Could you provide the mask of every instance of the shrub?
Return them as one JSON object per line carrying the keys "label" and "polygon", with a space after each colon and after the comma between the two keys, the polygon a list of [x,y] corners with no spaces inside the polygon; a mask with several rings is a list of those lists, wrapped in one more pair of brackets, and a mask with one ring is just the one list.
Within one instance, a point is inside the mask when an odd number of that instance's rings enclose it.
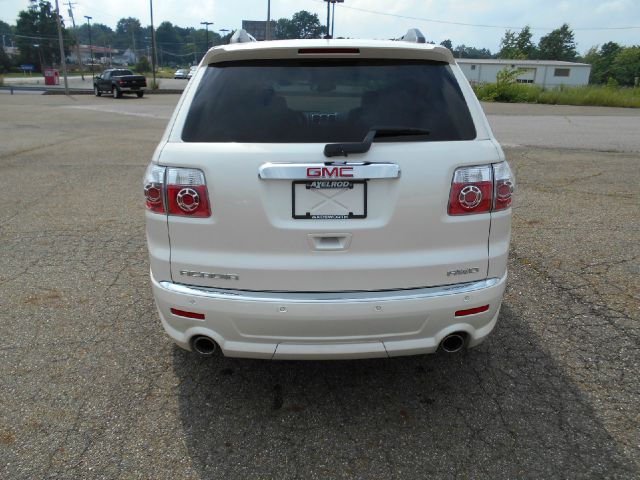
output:
{"label": "shrub", "polygon": [[477,97],[483,101],[493,101],[515,103],[532,103],[589,106],[603,106],[640,108],[640,89],[636,88],[617,87],[612,81],[610,86],[586,86],[572,87],[564,85],[551,89],[544,89],[537,85],[521,84],[500,85],[496,84],[479,84],[474,87]]}

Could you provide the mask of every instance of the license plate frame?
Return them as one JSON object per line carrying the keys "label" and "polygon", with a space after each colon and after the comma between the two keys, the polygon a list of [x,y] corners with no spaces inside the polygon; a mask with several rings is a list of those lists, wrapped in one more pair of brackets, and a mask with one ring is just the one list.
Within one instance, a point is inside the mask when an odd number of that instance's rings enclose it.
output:
{"label": "license plate frame", "polygon": [[[367,180],[299,180],[292,182],[292,218],[298,220],[306,219],[307,220],[333,220],[362,219],[367,218],[367,204],[368,197]],[[362,212],[357,212],[350,211],[346,214],[313,214],[308,211],[303,214],[297,213],[296,208],[296,185],[304,185],[306,190],[345,190],[357,188],[361,189],[363,197],[362,202]],[[333,186],[331,185],[347,184],[350,185],[346,187],[340,186]]]}

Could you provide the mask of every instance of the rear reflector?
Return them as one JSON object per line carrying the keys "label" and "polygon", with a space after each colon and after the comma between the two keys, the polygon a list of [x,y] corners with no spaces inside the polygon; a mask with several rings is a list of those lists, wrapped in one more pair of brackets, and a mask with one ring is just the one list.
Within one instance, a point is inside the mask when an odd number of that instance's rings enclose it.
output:
{"label": "rear reflector", "polygon": [[170,310],[172,314],[183,317],[195,319],[203,320],[205,319],[205,315],[204,314],[186,311],[174,308],[171,308]]}
{"label": "rear reflector", "polygon": [[455,316],[457,317],[470,315],[483,312],[488,311],[490,306],[488,305],[484,305],[486,306],[477,307],[469,309],[461,310],[455,312]]}
{"label": "rear reflector", "polygon": [[357,48],[302,48],[298,50],[298,54],[360,54],[360,50]]}

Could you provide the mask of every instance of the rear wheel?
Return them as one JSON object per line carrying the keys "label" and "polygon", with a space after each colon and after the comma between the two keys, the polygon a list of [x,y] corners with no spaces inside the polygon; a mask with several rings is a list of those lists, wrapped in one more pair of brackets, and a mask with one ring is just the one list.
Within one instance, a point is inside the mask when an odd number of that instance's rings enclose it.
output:
{"label": "rear wheel", "polygon": [[102,93],[99,89],[97,85],[95,85],[94,88],[94,93],[96,97],[100,97],[102,94]]}
{"label": "rear wheel", "polygon": [[140,92],[136,92],[136,94],[138,98],[142,98],[144,94],[144,92],[142,91],[138,91]]}
{"label": "rear wheel", "polygon": [[114,99],[120,98],[122,97],[122,93],[117,87],[113,87],[112,92],[112,94]]}

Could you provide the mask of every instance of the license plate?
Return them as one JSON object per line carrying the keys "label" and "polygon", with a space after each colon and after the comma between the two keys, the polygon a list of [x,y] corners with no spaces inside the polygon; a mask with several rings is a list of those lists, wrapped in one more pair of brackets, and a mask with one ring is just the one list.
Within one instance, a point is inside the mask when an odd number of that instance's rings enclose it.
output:
{"label": "license plate", "polygon": [[315,180],[313,181],[292,181],[292,218],[297,219],[334,220],[367,218],[367,181],[326,180]]}

